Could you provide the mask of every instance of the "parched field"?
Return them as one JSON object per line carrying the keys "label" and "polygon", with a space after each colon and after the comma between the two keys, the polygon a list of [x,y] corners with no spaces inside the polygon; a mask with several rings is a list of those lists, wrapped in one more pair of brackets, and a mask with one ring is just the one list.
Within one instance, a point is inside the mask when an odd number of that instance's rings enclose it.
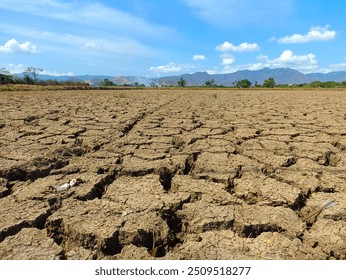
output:
{"label": "parched field", "polygon": [[[346,91],[230,90],[167,90],[21,92],[0,92],[0,259],[346,259]],[[326,209],[317,210],[328,199],[337,203]]]}

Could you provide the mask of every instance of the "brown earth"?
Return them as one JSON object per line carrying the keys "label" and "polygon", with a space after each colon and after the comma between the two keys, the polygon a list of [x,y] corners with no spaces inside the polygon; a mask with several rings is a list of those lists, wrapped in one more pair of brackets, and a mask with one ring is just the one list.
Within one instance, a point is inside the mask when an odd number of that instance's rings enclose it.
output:
{"label": "brown earth", "polygon": [[[346,259],[346,91],[291,91],[185,90],[91,91],[28,92],[0,92],[0,259],[297,259]],[[328,199],[335,199],[337,204],[304,221],[306,217]],[[57,192],[53,187],[67,183],[76,178],[76,184],[66,191]]]}

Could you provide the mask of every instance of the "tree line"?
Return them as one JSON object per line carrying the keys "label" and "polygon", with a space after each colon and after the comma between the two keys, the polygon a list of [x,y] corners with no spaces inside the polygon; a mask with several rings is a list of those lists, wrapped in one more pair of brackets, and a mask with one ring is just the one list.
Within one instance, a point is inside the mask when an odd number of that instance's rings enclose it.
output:
{"label": "tree line", "polygon": [[[233,87],[238,88],[249,88],[253,87],[252,83],[248,79],[244,79],[242,80],[238,80],[234,82],[233,83]],[[260,85],[256,82],[254,86],[255,87],[259,87],[274,88],[276,85],[274,78],[270,77],[268,79],[264,81],[262,86]],[[217,85],[214,80],[215,79],[210,79],[212,80],[207,80],[205,83],[205,87],[213,88],[214,87],[226,87],[222,85]],[[177,82],[177,86],[179,87],[183,87],[187,86],[187,82],[183,78],[179,78],[181,79]]]}
{"label": "tree line", "polygon": [[[17,84],[34,85],[53,86],[57,85],[66,86],[84,86],[88,85],[85,82],[73,80],[62,81],[58,81],[53,79],[43,80],[39,79],[39,75],[43,70],[39,68],[32,67],[28,67],[23,73],[23,77],[19,77],[15,75],[11,75],[9,74],[0,76],[0,84]],[[10,73],[5,68],[1,68],[1,72]]]}
{"label": "tree line", "polygon": [[[52,86],[56,85],[71,86],[89,86],[86,82],[75,80],[59,81],[51,79],[47,80],[43,80],[39,79],[39,75],[43,70],[39,68],[29,67],[23,72],[23,77],[12,75],[3,67],[0,72],[9,73],[5,75],[0,75],[0,84],[16,84],[39,85],[45,85]],[[252,84],[251,80],[245,79],[234,81],[231,87],[236,88],[305,88],[346,88],[346,81],[341,82],[329,81],[324,82],[318,81],[313,81],[312,83],[294,84],[277,84],[273,77],[269,77],[268,79],[264,80],[262,84],[256,82]],[[96,85],[100,87],[106,87],[119,86],[108,79],[103,79]],[[213,79],[205,81],[204,86],[208,88],[227,87],[223,85],[217,85]],[[189,85],[184,78],[180,78],[177,82],[176,86],[181,87],[185,87]],[[121,86],[147,87],[146,85],[136,82],[132,86],[127,84]],[[149,87],[158,87],[156,83],[152,82]]]}
{"label": "tree line", "polygon": [[[299,88],[303,87],[310,88],[346,88],[346,81],[341,82],[331,81],[322,82],[320,81],[313,81],[312,83],[292,84],[277,84],[273,77],[270,77],[264,81],[262,85],[257,82],[253,84],[249,79],[245,79],[234,81],[231,87],[236,88],[290,88],[288,87],[295,88]],[[213,79],[206,81],[204,85],[206,87],[212,88],[219,87],[227,87],[223,85],[217,85]],[[177,84],[178,87],[183,87],[187,86],[187,82],[181,77]]]}

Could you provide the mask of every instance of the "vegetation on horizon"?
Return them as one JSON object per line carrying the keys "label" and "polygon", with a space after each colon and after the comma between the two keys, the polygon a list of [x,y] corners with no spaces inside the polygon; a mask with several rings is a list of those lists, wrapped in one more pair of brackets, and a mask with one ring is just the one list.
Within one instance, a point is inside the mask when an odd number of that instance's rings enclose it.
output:
{"label": "vegetation on horizon", "polygon": [[[64,81],[58,81],[53,79],[45,80],[39,79],[39,75],[43,70],[39,68],[29,67],[25,70],[23,78],[15,75],[11,75],[5,68],[2,68],[0,74],[0,85],[30,85],[66,87],[69,88],[73,87],[84,88],[95,88],[87,81],[81,81],[72,79]],[[320,81],[313,81],[312,83],[294,84],[277,84],[273,77],[268,77],[268,79],[264,80],[261,86],[257,81],[253,84],[247,79],[235,81],[232,86],[226,86],[229,88],[299,88],[346,88],[346,81],[341,82],[331,81],[322,82]],[[108,79],[104,79],[98,83],[96,87],[103,88],[119,87],[119,85]],[[227,88],[223,85],[217,85],[213,79],[205,81],[204,86],[191,86],[194,87],[219,88]],[[142,88],[146,87],[146,85],[135,82],[133,85],[127,84],[120,85],[120,87]],[[183,78],[177,81],[176,87],[180,87],[183,88],[187,86],[187,81]],[[152,82],[149,87],[174,87],[173,85],[165,86]]]}
{"label": "vegetation on horizon", "polygon": [[24,75],[23,77],[19,77],[15,75],[0,75],[0,85],[30,85],[35,86],[33,85],[46,86],[51,86],[49,87],[56,86],[70,87],[73,86],[82,87],[86,87],[90,86],[88,83],[77,80],[73,80],[73,79],[65,81],[59,81],[51,79],[47,80],[43,80],[39,79],[39,73],[43,71],[43,70],[39,68],[30,67],[25,70]]}

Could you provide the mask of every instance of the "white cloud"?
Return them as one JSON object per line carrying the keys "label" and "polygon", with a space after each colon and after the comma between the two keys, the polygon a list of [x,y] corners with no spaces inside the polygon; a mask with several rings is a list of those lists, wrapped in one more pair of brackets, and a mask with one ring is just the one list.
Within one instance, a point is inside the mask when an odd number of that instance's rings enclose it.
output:
{"label": "white cloud", "polygon": [[[27,26],[12,24],[0,23],[0,30],[10,30],[12,36],[25,36],[40,41],[40,45],[44,46],[45,52],[68,54],[74,54],[79,51],[85,52],[97,56],[110,57],[111,54],[120,55],[122,60],[124,56],[135,57],[153,57],[159,55],[163,55],[166,49],[159,49],[158,42],[162,43],[176,41],[180,35],[175,29],[168,26],[162,26],[130,13],[125,12],[107,5],[96,1],[73,1],[51,0],[33,0],[29,1],[15,0],[0,0],[0,9],[8,10],[22,13],[41,18],[42,24],[38,27],[34,29]],[[48,21],[44,18],[54,19],[56,24],[52,29],[47,30],[44,24]]]}
{"label": "white cloud", "polygon": [[177,32],[172,28],[151,23],[142,18],[138,17],[134,15],[96,2],[84,1],[71,1],[67,2],[58,0],[44,0],[46,1],[36,0],[25,1],[19,0],[0,0],[0,8],[53,19],[60,20],[65,22],[76,23],[86,26],[93,29],[98,28],[102,28],[102,31],[107,30],[118,35],[129,36],[133,35],[152,38],[164,38],[174,40],[177,36]]}
{"label": "white cloud", "polygon": [[44,70],[39,74],[43,75],[58,76],[71,76],[71,77],[75,75],[73,72],[66,72],[52,71]]}
{"label": "white cloud", "polygon": [[228,54],[225,54],[221,55],[222,60],[222,64],[226,66],[226,65],[230,65],[234,63],[235,62],[235,58],[232,55]]}
{"label": "white cloud", "polygon": [[[326,69],[326,72],[341,71],[346,71],[346,62],[342,63],[334,64],[329,65],[328,69]],[[346,61],[346,56],[345,59]]]}
{"label": "white cloud", "polygon": [[206,59],[204,55],[198,54],[193,56],[193,60],[205,60]]}
{"label": "white cloud", "polygon": [[312,27],[308,33],[304,35],[298,34],[294,34],[290,36],[286,36],[278,40],[279,43],[287,43],[292,44],[301,43],[305,43],[313,41],[326,41],[333,40],[336,36],[336,31],[330,30],[328,25],[327,25],[323,27],[318,26],[316,27]]}
{"label": "white cloud", "polygon": [[[10,63],[6,68],[7,69],[13,74],[20,74],[24,72],[28,67],[22,64],[14,64]],[[44,68],[42,72],[40,72],[40,75],[44,75],[59,76],[74,76],[74,73],[72,72],[63,72],[44,70]]]}
{"label": "white cloud", "polygon": [[226,41],[221,45],[216,46],[216,50],[224,52],[251,52],[259,50],[259,48],[258,44],[254,43],[246,43],[248,42],[242,43],[238,46],[236,46],[229,42]]}
{"label": "white cloud", "polygon": [[104,49],[101,44],[95,42],[91,42],[89,41],[87,42],[82,45],[82,49],[88,50],[91,51],[100,51],[104,50]]}
{"label": "white cloud", "polygon": [[274,23],[289,15],[293,10],[294,5],[294,0],[282,0],[278,1],[268,0],[240,0],[183,0],[187,6],[191,8],[198,17],[209,23],[225,28],[248,25]]}
{"label": "white cloud", "polygon": [[8,41],[3,45],[0,45],[0,53],[30,53],[32,54],[39,53],[39,51],[37,47],[29,42],[19,43],[16,39],[12,39]]}
{"label": "white cloud", "polygon": [[11,63],[12,64],[10,64],[5,68],[7,69],[13,74],[18,74],[23,72],[28,68],[25,65],[21,64],[16,65]]}
{"label": "white cloud", "polygon": [[174,63],[170,63],[166,65],[158,66],[154,67],[154,66],[149,68],[149,70],[154,72],[157,73],[163,73],[176,72],[180,72],[182,69],[182,67]]}
{"label": "white cloud", "polygon": [[[267,56],[261,55],[257,57],[257,62],[248,64],[236,65],[232,63],[223,63],[223,67],[220,71],[214,70],[208,71],[208,73],[221,73],[219,74],[231,73],[242,70],[249,70],[254,71],[262,69],[266,67],[271,68],[289,68],[297,70],[303,73],[317,72],[321,70],[319,66],[315,55],[310,53],[305,55],[296,55],[290,50],[285,50],[279,57],[271,59]],[[340,68],[342,65],[340,63]],[[232,62],[231,60],[228,62]]]}
{"label": "white cloud", "polygon": [[[119,35],[114,38],[106,39],[95,37],[85,37],[78,34],[59,33],[48,31],[39,31],[17,26],[12,26],[11,28],[12,32],[17,34],[20,36],[26,36],[36,40],[45,40],[45,52],[49,51],[62,53],[65,54],[75,54],[77,50],[82,51],[95,52],[93,54],[100,55],[101,51],[104,56],[113,54],[125,56],[140,57],[138,56],[150,57],[157,56],[160,52],[160,50],[142,43],[134,39]],[[7,29],[11,26],[0,23],[0,29]]]}
{"label": "white cloud", "polygon": [[[265,66],[264,67],[262,63],[256,63],[252,64],[234,65],[224,65],[224,66],[221,71],[216,72],[215,70],[214,73],[215,74],[222,74],[233,73],[237,71],[245,70],[249,70],[253,71],[262,69],[267,66]],[[212,74],[208,72],[210,71],[207,72],[210,74]]]}
{"label": "white cloud", "polygon": [[223,58],[222,64],[225,65],[230,65],[234,63],[234,59],[232,58]]}
{"label": "white cloud", "polygon": [[186,64],[176,64],[172,62],[166,65],[150,67],[149,70],[158,74],[163,73],[175,73],[185,71],[189,71],[195,67],[194,65]]}
{"label": "white cloud", "polygon": [[257,57],[258,61],[262,64],[263,67],[278,68],[286,68],[288,67],[303,72],[309,72],[319,69],[318,62],[315,55],[311,53],[304,55],[296,55],[290,50],[286,50],[277,58],[271,59],[267,56],[262,55]]}

